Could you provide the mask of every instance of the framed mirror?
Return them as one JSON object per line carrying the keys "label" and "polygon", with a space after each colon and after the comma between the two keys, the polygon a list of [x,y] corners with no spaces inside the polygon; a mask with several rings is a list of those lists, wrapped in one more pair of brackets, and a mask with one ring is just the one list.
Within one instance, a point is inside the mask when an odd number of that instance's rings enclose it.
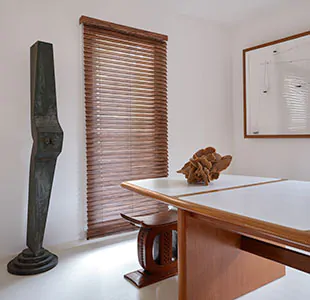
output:
{"label": "framed mirror", "polygon": [[310,137],[310,31],[243,50],[244,101],[244,138],[306,138]]}

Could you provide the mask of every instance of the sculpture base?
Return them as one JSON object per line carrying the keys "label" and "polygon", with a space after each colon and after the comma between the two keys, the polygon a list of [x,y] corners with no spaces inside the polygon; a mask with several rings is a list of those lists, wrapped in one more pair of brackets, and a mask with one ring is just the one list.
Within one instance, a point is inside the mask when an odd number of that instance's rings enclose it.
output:
{"label": "sculpture base", "polygon": [[21,252],[17,257],[10,261],[7,267],[8,272],[15,275],[33,275],[42,273],[47,271],[53,268],[57,265],[58,261],[58,257],[52,253],[47,250],[42,248],[41,252],[36,257],[30,249],[26,249]]}

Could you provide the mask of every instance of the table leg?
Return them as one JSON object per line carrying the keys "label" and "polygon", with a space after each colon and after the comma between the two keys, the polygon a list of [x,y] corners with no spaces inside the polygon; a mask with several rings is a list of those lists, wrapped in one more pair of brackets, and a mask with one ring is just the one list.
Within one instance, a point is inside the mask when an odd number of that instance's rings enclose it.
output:
{"label": "table leg", "polygon": [[202,218],[183,210],[178,210],[178,232],[179,254],[178,258],[179,266],[179,300],[228,300],[235,299],[277,279],[285,276],[285,266],[240,250],[241,235],[217,228]]}

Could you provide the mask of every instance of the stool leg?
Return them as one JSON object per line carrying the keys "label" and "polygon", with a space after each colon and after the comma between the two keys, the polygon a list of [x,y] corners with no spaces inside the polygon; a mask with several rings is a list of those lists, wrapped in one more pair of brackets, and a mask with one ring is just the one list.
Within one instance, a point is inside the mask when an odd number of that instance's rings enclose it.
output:
{"label": "stool leg", "polygon": [[[139,288],[147,286],[162,280],[177,275],[177,260],[173,261],[172,240],[172,230],[176,230],[176,225],[171,225],[164,228],[141,228],[138,237],[138,257],[140,265],[143,269],[125,275],[124,277],[134,284]],[[160,236],[159,249],[159,264],[154,261],[153,256],[153,248],[154,240],[158,234]]]}

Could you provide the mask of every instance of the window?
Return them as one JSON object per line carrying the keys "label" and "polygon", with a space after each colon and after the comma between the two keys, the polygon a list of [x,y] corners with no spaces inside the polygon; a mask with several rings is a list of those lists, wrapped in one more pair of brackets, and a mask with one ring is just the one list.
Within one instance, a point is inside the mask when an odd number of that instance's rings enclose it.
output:
{"label": "window", "polygon": [[79,22],[83,24],[84,56],[85,90],[87,169],[87,194],[88,238],[94,238],[113,233],[132,230],[132,226],[122,220],[119,214],[144,215],[167,210],[167,206],[157,201],[137,195],[120,187],[122,181],[168,176],[167,116],[167,68],[166,64],[167,52],[166,46],[167,36],[118,25],[82,16]]}

